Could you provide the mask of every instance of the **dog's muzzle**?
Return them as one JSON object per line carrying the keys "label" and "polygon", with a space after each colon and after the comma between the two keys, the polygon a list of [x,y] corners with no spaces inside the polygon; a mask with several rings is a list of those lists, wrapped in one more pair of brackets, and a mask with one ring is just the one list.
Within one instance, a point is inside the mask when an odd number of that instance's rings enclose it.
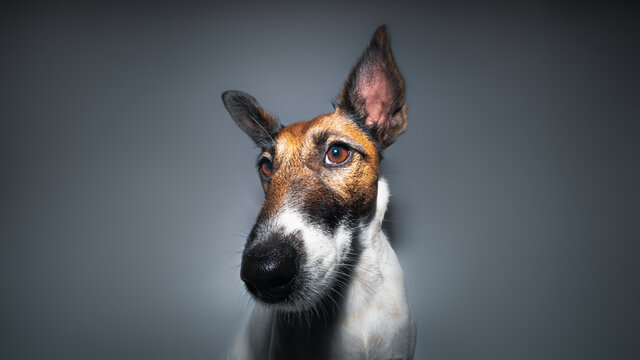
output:
{"label": "dog's muzzle", "polygon": [[247,288],[254,296],[263,301],[269,303],[276,303],[281,301],[291,294],[296,276],[299,268],[299,257],[298,252],[292,245],[285,241],[274,243],[267,242],[253,246],[246,250],[243,255],[241,267],[241,278],[245,283]]}

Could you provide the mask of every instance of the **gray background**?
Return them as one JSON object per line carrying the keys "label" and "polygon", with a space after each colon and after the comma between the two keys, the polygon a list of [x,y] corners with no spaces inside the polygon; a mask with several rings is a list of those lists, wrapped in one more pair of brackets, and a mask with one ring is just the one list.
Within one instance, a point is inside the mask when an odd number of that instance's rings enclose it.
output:
{"label": "gray background", "polygon": [[396,59],[408,83],[409,128],[387,152],[383,167],[393,195],[387,226],[404,268],[418,320],[417,359],[640,359],[639,282],[640,157],[639,140],[639,5],[624,2],[563,4],[557,2],[477,5],[452,2],[417,4],[401,1],[290,3],[237,1],[222,5],[211,3],[172,5],[154,2],[130,4],[58,3],[2,5],[1,14],[1,116],[0,289],[0,359],[220,359],[252,304],[239,279],[240,252],[263,195],[253,165],[258,151],[227,115],[218,96],[226,89],[247,90],[286,124],[328,112],[350,68],[379,24],[389,24]]}

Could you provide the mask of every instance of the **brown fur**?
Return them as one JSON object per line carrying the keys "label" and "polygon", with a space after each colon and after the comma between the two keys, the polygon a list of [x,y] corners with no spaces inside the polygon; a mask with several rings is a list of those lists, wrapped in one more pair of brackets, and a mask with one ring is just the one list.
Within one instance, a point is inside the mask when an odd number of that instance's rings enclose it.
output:
{"label": "brown fur", "polygon": [[[341,202],[346,205],[355,204],[371,209],[374,203],[377,192],[379,153],[376,146],[362,130],[339,109],[333,113],[319,116],[310,121],[295,123],[282,129],[276,136],[274,148],[266,150],[262,155],[269,157],[273,164],[273,173],[271,179],[262,179],[267,198],[263,207],[263,215],[273,214],[283,205],[287,194],[294,196],[302,191],[307,199],[315,199],[319,201],[329,195],[325,192],[329,190],[338,195]],[[330,144],[339,141],[354,147],[348,161],[343,166],[329,167],[324,165],[325,155]]]}

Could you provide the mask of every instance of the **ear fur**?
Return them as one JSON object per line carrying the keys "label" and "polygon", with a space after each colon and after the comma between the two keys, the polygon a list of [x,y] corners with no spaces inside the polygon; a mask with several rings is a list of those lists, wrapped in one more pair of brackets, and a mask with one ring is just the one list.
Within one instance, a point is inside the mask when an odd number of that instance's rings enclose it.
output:
{"label": "ear fur", "polygon": [[338,103],[339,107],[355,115],[357,123],[374,138],[383,149],[393,143],[398,136],[407,128],[407,115],[405,101],[405,85],[404,80],[396,65],[391,51],[389,34],[385,25],[378,28],[371,39],[370,43],[352,69],[345,83]]}
{"label": "ear fur", "polygon": [[255,143],[260,147],[265,149],[273,145],[275,135],[283,128],[278,119],[266,112],[252,96],[246,93],[238,91],[225,91],[222,95],[222,99],[224,104],[232,118],[241,129],[250,136]]}

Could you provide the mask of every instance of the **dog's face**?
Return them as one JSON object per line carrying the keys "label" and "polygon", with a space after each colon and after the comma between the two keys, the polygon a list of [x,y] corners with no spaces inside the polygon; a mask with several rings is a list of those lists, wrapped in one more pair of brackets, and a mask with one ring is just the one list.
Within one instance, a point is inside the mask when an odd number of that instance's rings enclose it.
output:
{"label": "dog's face", "polygon": [[382,150],[393,142],[406,127],[406,108],[404,102],[404,82],[393,60],[387,30],[382,26],[376,32],[369,46],[351,71],[334,112],[305,122],[300,122],[284,127],[272,116],[262,109],[254,98],[244,93],[233,91],[223,93],[223,100],[233,119],[262,149],[257,166],[266,198],[262,209],[246,243],[242,259],[241,276],[247,287],[257,300],[290,311],[303,311],[312,308],[325,298],[333,296],[336,288],[348,282],[350,269],[356,265],[362,244],[358,243],[358,235],[371,219],[376,207],[378,168]]}

